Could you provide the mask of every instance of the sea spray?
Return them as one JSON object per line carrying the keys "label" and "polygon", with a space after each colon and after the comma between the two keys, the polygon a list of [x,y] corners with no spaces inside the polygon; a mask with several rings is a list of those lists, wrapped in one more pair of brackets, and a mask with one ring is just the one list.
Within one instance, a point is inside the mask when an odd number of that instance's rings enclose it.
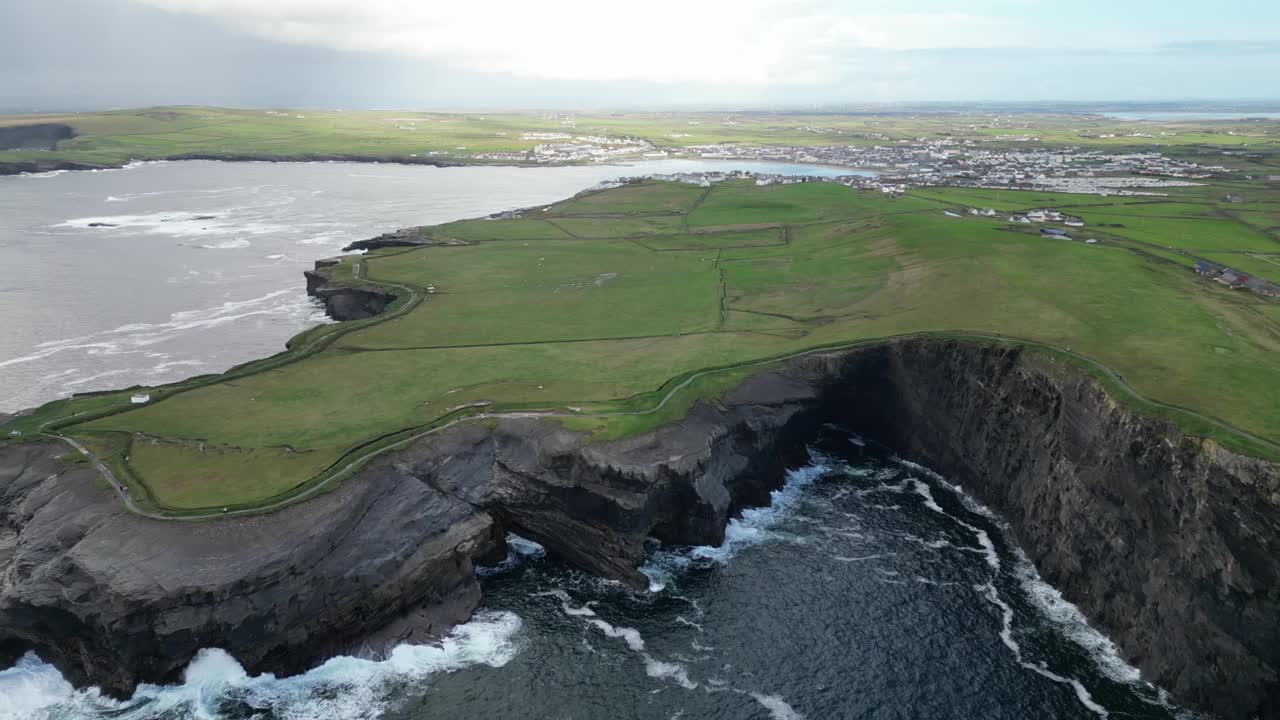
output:
{"label": "sea spray", "polygon": [[381,661],[339,655],[302,674],[281,679],[270,673],[252,676],[227,652],[214,648],[202,650],[185,669],[183,683],[172,685],[140,685],[128,702],[105,698],[97,689],[75,690],[55,669],[29,653],[13,668],[0,672],[0,696],[10,701],[0,706],[0,720],[30,720],[34,718],[69,718],[110,717],[116,720],[147,720],[174,717],[223,718],[267,712],[276,717],[303,720],[370,720],[381,716],[409,694],[405,689],[425,684],[434,675],[480,665],[503,667],[518,653],[522,620],[511,612],[485,612],[456,628],[436,644],[397,646]]}

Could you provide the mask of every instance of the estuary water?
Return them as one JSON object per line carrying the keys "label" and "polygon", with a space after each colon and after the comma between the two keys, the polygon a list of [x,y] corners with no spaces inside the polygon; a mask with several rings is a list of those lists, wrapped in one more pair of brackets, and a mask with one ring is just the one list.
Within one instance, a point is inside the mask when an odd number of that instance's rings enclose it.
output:
{"label": "estuary water", "polygon": [[666,160],[635,164],[547,168],[480,167],[442,168],[385,164],[313,163],[292,164],[193,162],[138,163],[119,170],[50,173],[0,177],[0,393],[0,413],[12,412],[77,392],[173,382],[279,352],[290,336],[325,319],[318,305],[306,296],[302,273],[317,259],[337,254],[346,243],[410,225],[439,223],[559,200],[606,180],[642,174],[734,169],[826,176],[859,173],[848,169],[741,161]]}
{"label": "estuary water", "polygon": [[232,657],[209,649],[191,664],[182,685],[141,688],[131,701],[118,702],[69,687],[54,669],[31,655],[0,675],[0,693],[11,700],[0,717],[90,719],[260,718],[425,720],[438,718],[627,719],[915,719],[1193,718],[1170,704],[1118,657],[1114,647],[1038,576],[998,518],[944,479],[918,466],[860,445],[860,439],[831,427],[810,446],[808,464],[788,471],[770,506],[749,510],[731,523],[720,547],[652,547],[646,567],[649,591],[634,592],[568,568],[530,542],[512,536],[509,560],[483,571],[484,604],[478,614],[437,646],[399,646],[388,654],[342,656],[295,678],[248,677]]}

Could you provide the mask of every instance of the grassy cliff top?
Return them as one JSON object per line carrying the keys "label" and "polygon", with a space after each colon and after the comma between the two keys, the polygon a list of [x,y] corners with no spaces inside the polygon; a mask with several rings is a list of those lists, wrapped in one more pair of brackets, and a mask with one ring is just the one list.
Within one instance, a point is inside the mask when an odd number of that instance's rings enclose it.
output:
{"label": "grassy cliff top", "polygon": [[[1227,203],[1221,186],[1176,188],[1168,198],[1112,197],[934,188],[896,197],[825,183],[758,186],[749,180],[704,187],[651,181],[585,194],[514,219],[463,221],[421,229],[424,235],[453,243],[351,256],[324,271],[332,282],[382,286],[401,297],[383,317],[319,327],[292,340],[288,353],[218,375],[152,390],[152,403],[134,409],[125,392],[57,402],[9,426],[31,432],[45,423],[95,449],[155,507],[176,511],[261,505],[348,474],[372,453],[467,415],[523,410],[551,411],[568,426],[611,439],[679,419],[698,397],[713,397],[776,358],[819,347],[920,332],[998,335],[1091,358],[1119,375],[1103,377],[1160,403],[1193,411],[1168,415],[1191,431],[1261,455],[1280,436],[1280,303],[1202,279],[1191,270],[1196,257],[1226,260],[1280,283],[1280,190],[1260,183],[1231,186],[1247,203]],[[1087,221],[1069,240],[1040,237],[1037,227],[965,213],[969,206],[1022,210],[1050,205]],[[1168,406],[1146,404],[1144,410],[1169,414]]]}

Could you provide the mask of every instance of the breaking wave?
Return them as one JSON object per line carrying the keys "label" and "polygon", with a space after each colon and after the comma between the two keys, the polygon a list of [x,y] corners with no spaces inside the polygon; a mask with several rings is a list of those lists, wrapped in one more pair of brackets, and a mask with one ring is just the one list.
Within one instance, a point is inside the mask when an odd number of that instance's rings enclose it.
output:
{"label": "breaking wave", "polygon": [[98,717],[132,720],[168,717],[220,718],[256,716],[261,713],[290,720],[372,720],[394,708],[406,688],[427,684],[431,676],[479,665],[503,667],[519,652],[522,620],[511,612],[486,612],[457,627],[437,645],[398,645],[384,659],[374,660],[348,656],[335,657],[306,673],[281,679],[271,674],[250,676],[235,659],[221,649],[203,649],[185,670],[181,685],[141,685],[130,700],[118,701],[105,697],[96,689],[76,691],[53,667],[29,653],[14,667],[0,672],[0,695],[8,701],[0,709],[0,720],[29,720],[33,718]]}
{"label": "breaking wave", "polygon": [[639,569],[650,581],[650,592],[658,592],[665,588],[673,574],[693,566],[704,566],[727,563],[742,549],[777,537],[770,529],[787,517],[801,497],[804,488],[830,470],[829,466],[820,461],[804,467],[787,471],[784,486],[770,493],[770,505],[743,510],[740,517],[731,518],[725,529],[725,539],[719,546],[706,545],[671,551],[660,550],[652,554],[649,561]]}
{"label": "breaking wave", "polygon": [[61,228],[109,232],[118,229],[129,229],[155,235],[162,235],[182,238],[225,235],[262,235],[288,232],[290,228],[284,225],[252,219],[239,219],[244,208],[225,208],[202,213],[193,212],[161,211],[139,214],[110,215],[75,218],[55,224],[53,228]]}

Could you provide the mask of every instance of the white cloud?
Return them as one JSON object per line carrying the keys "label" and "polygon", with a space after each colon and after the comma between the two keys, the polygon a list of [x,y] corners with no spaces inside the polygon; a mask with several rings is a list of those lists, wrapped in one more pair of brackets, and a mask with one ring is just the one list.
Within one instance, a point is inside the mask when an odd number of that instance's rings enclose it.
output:
{"label": "white cloud", "polygon": [[837,0],[647,0],[618,11],[610,0],[231,0],[137,0],[166,10],[203,15],[274,40],[338,49],[383,52],[438,61],[455,68],[538,79],[692,83],[743,86],[822,85],[837,83],[858,69],[848,59],[859,50],[898,50],[1043,46],[1043,33],[1032,32],[1014,20],[959,13],[865,13],[848,10],[850,3]]}

